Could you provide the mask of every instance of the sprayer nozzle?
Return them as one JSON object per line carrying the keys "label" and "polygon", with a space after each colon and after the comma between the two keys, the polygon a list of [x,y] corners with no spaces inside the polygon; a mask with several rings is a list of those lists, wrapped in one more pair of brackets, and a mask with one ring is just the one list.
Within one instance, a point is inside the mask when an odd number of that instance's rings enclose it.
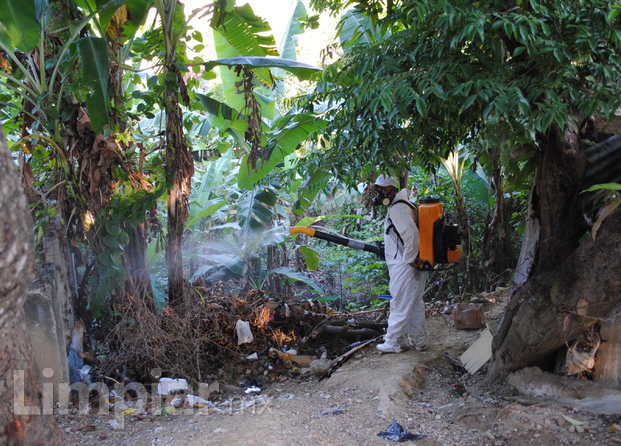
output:
{"label": "sprayer nozzle", "polygon": [[316,232],[314,228],[306,226],[294,226],[289,229],[290,235],[300,234],[304,234],[311,237],[314,237]]}

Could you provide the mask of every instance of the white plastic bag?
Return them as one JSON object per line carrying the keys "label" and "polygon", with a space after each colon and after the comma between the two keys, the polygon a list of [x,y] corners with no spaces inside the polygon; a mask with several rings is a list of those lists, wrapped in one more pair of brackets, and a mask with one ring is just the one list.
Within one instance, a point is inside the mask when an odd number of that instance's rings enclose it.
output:
{"label": "white plastic bag", "polygon": [[158,384],[158,395],[168,395],[174,392],[179,391],[184,391],[188,390],[188,384],[185,379],[165,378],[161,378]]}
{"label": "white plastic bag", "polygon": [[250,326],[249,322],[240,320],[238,320],[236,324],[236,329],[238,340],[238,346],[246,343],[253,343],[254,339]]}

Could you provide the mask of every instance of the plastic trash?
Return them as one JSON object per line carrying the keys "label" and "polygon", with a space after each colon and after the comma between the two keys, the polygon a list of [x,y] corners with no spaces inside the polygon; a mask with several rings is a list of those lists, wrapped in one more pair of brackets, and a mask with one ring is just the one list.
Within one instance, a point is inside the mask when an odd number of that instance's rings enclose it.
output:
{"label": "plastic trash", "polygon": [[344,410],[340,408],[333,408],[322,411],[320,414],[320,416],[332,416],[339,415],[344,413]]}
{"label": "plastic trash", "polygon": [[250,386],[252,387],[247,387],[244,392],[246,394],[257,393],[261,392],[261,388],[260,388],[256,386]]}
{"label": "plastic trash", "polygon": [[174,415],[175,411],[175,407],[171,406],[164,406],[161,411],[161,415],[164,416]]}
{"label": "plastic trash", "polygon": [[390,295],[383,294],[376,296],[380,299],[385,300],[392,300],[392,296]]}
{"label": "plastic trash", "polygon": [[259,387],[260,384],[259,383],[255,378],[249,377],[247,380],[239,382],[239,387],[244,388],[255,387]]}
{"label": "plastic trash", "polygon": [[88,365],[84,365],[79,369],[80,381],[81,381],[87,384],[91,384],[91,376],[90,374],[92,367]]}
{"label": "plastic trash", "polygon": [[185,403],[190,407],[195,407],[199,408],[206,407],[213,407],[214,405],[212,402],[195,395],[187,394],[189,395],[183,395],[177,396],[170,401],[170,405],[176,408],[180,408]]}
{"label": "plastic trash", "polygon": [[238,339],[238,346],[246,343],[251,343],[254,341],[254,337],[250,328],[250,323],[247,321],[238,320],[236,324],[236,331]]}
{"label": "plastic trash", "polygon": [[188,390],[188,384],[185,379],[165,378],[160,378],[158,385],[158,395],[168,395],[176,391],[183,391]]}
{"label": "plastic trash", "polygon": [[197,407],[199,408],[207,406],[208,407],[213,407],[214,403],[198,396],[194,395],[186,395],[186,400],[188,404],[189,405],[193,407]]}
{"label": "plastic trash", "polygon": [[108,423],[113,430],[121,430],[123,429],[123,425],[118,421],[115,419],[111,419]]}
{"label": "plastic trash", "polygon": [[257,352],[255,352],[251,354],[247,356],[246,355],[246,359],[251,360],[258,360],[258,356]]}
{"label": "plastic trash", "polygon": [[84,361],[80,357],[78,351],[71,347],[70,347],[68,352],[67,359],[68,367],[69,371],[70,385],[82,381],[81,376],[81,370],[84,366]]}
{"label": "plastic trash", "polygon": [[400,442],[411,440],[418,440],[426,437],[425,435],[419,434],[414,434],[404,429],[400,424],[395,421],[393,421],[388,427],[386,431],[383,431],[377,434],[378,437],[384,438],[395,441]]}

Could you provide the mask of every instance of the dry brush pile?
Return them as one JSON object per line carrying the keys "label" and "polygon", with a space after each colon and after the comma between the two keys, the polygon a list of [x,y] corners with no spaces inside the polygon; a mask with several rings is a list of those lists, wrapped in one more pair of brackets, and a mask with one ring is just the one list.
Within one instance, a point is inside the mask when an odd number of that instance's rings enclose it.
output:
{"label": "dry brush pile", "polygon": [[[332,358],[344,352],[352,342],[371,338],[381,334],[383,312],[372,312],[358,315],[336,314],[320,303],[308,300],[277,301],[270,299],[260,290],[253,290],[242,296],[232,297],[226,295],[220,286],[208,290],[203,288],[194,290],[196,297],[192,309],[183,316],[167,305],[158,315],[136,299],[130,299],[116,309],[122,316],[106,340],[110,352],[100,365],[101,374],[118,380],[151,382],[156,375],[185,378],[194,383],[218,380],[222,382],[237,382],[242,377],[260,377],[263,382],[301,373],[300,367],[306,366],[308,361],[299,364],[293,363],[281,352],[294,349],[297,354],[311,360],[325,350]],[[239,346],[235,324],[240,320],[249,322],[255,340]],[[247,359],[256,352],[258,360]]]}

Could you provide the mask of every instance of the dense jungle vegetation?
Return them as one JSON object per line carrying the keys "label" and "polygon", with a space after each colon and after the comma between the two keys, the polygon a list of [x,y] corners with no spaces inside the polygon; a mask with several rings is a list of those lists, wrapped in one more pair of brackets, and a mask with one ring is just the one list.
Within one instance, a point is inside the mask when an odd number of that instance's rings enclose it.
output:
{"label": "dense jungle vegetation", "polygon": [[[109,354],[106,334],[134,321],[135,314],[196,314],[205,295],[216,289],[229,296],[259,288],[275,299],[313,298],[341,311],[362,310],[387,304],[377,296],[388,293],[386,267],[371,254],[287,234],[291,225],[317,224],[360,240],[382,240],[382,213],[369,205],[369,186],[380,172],[395,176],[418,197],[438,196],[463,231],[464,259],[456,268],[432,273],[426,300],[457,302],[470,294],[512,284],[518,285],[494,344],[494,362],[489,374],[495,380],[556,350],[571,327],[561,317],[581,296],[592,302],[592,316],[606,316],[619,302],[605,291],[615,286],[621,246],[612,242],[619,230],[619,159],[600,155],[600,143],[619,131],[617,110],[621,107],[621,4],[606,0],[454,0],[388,1],[298,0],[289,3],[287,25],[277,39],[268,21],[247,4],[230,0],[191,2],[165,0],[0,0],[0,121],[32,215],[36,264],[49,257],[52,239],[58,243],[74,316],[85,321],[98,353]],[[334,21],[319,61],[300,59],[299,38],[321,27],[322,20]]]}

